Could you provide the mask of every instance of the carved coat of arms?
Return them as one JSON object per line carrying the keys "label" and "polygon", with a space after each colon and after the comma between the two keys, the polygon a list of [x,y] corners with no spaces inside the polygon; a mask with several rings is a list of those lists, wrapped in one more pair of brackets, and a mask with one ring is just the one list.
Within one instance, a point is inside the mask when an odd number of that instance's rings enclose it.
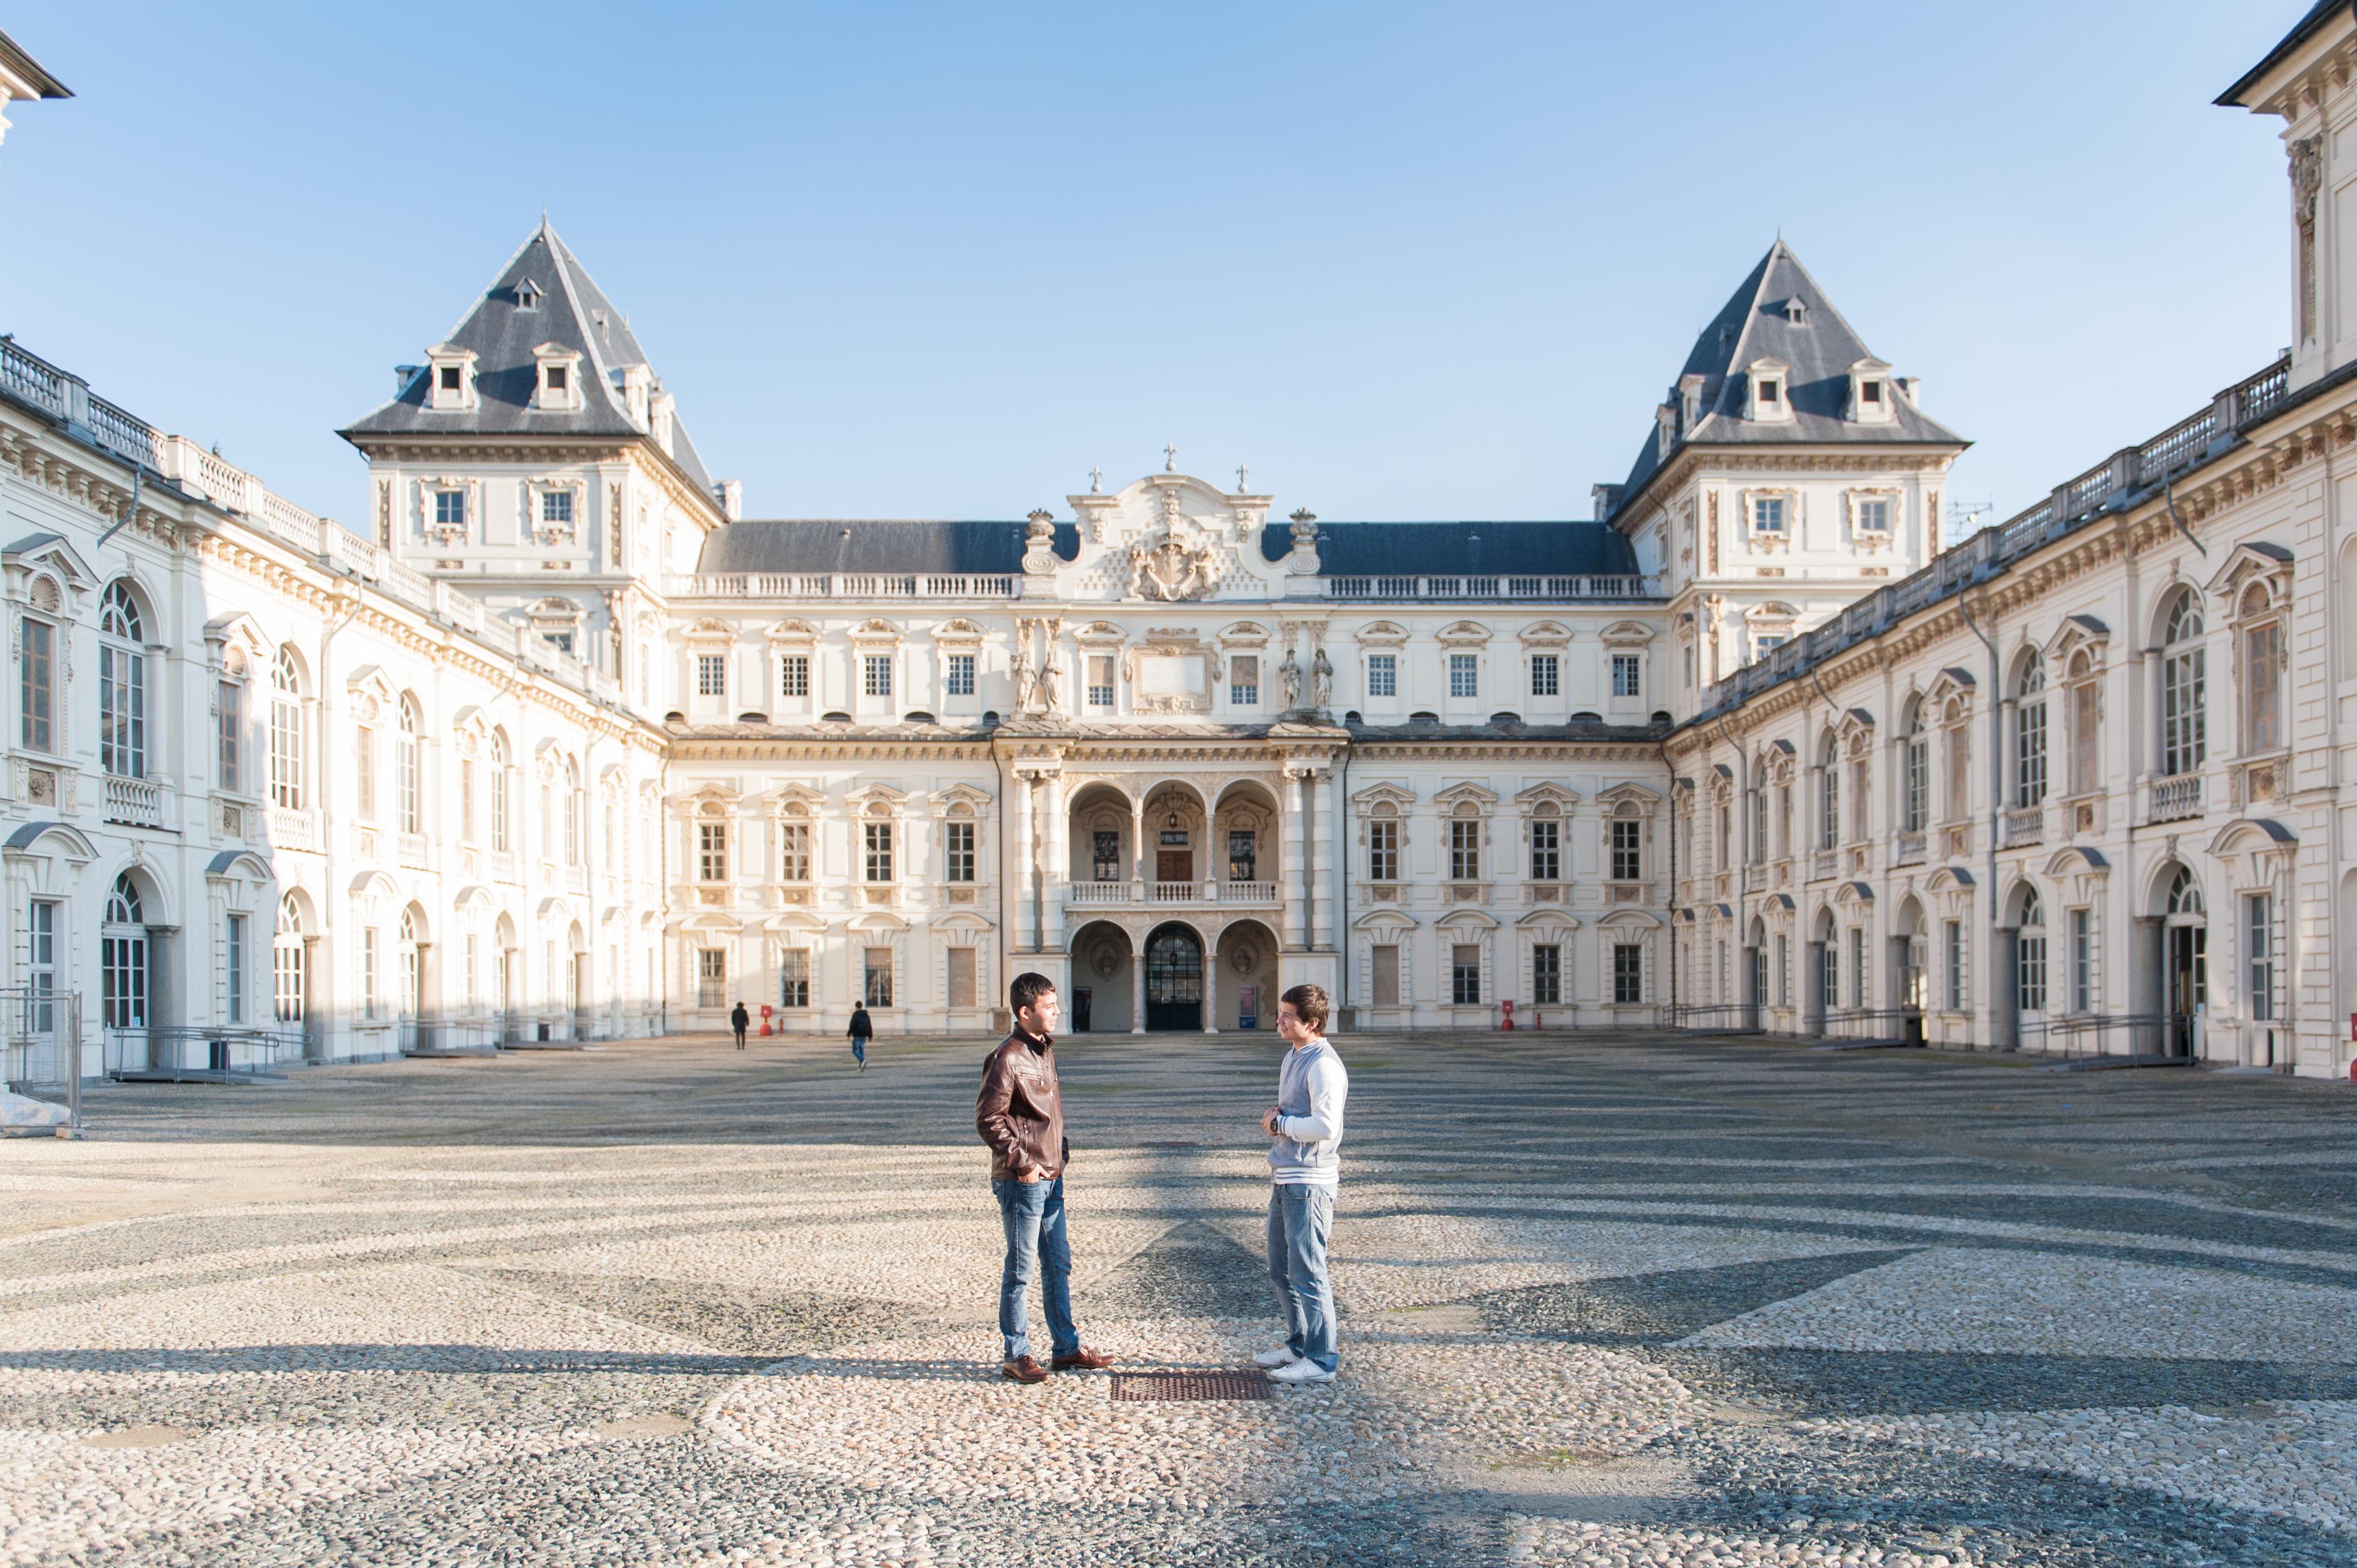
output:
{"label": "carved coat of arms", "polygon": [[1176,494],[1166,494],[1160,528],[1135,541],[1130,547],[1128,591],[1142,597],[1165,601],[1191,599],[1208,594],[1219,576],[1218,554],[1198,526],[1179,510]]}

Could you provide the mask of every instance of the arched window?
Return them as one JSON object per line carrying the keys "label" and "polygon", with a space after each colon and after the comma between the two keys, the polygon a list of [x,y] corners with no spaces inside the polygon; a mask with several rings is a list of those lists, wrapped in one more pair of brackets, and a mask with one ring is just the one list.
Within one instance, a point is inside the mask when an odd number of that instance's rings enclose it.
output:
{"label": "arched window", "polygon": [[1925,728],[1921,702],[1918,701],[1907,709],[1902,743],[1901,771],[1903,832],[1923,832],[1929,824],[1929,737]]}
{"label": "arched window", "polygon": [[1819,749],[1820,792],[1819,797],[1818,849],[1829,852],[1838,847],[1840,841],[1841,797],[1841,769],[1838,742],[1834,733],[1828,730],[1823,737]]}
{"label": "arched window", "polygon": [[401,917],[398,934],[401,969],[399,1008],[404,1021],[414,1020],[422,1015],[422,963],[417,924],[413,911],[404,909]]}
{"label": "arched window", "polygon": [[103,1023],[114,1029],[144,1029],[148,1022],[149,975],[148,943],[142,897],[127,872],[114,879],[105,904],[101,967]]}
{"label": "arched window", "polygon": [[2018,806],[2027,808],[2041,805],[2046,798],[2048,781],[2046,674],[2042,658],[2033,651],[2022,666],[2017,694],[2015,789]]}
{"label": "arched window", "polygon": [[2189,869],[2181,866],[2175,873],[2168,894],[2167,913],[2170,916],[2199,917],[2206,912],[2200,888]]}
{"label": "arched window", "polygon": [[510,813],[514,782],[512,763],[504,734],[494,732],[491,740],[490,755],[491,788],[490,811],[491,848],[495,854],[507,854],[510,849]]}
{"label": "arched window", "polygon": [[274,1013],[280,1024],[302,1024],[306,1011],[306,966],[298,904],[290,893],[280,899],[273,952]]}
{"label": "arched window", "polygon": [[401,699],[396,763],[399,820],[401,832],[414,834],[422,832],[422,803],[421,716],[414,698],[405,693]]}
{"label": "arched window", "polygon": [[271,667],[271,703],[269,720],[269,783],[273,804],[296,810],[304,806],[304,714],[297,666],[292,649],[281,648]]}
{"label": "arched window", "polygon": [[126,585],[119,581],[109,585],[102,600],[99,660],[100,713],[100,754],[103,771],[114,777],[135,779],[145,778],[145,650],[141,613]]}
{"label": "arched window", "polygon": [[2047,943],[2040,900],[2033,888],[2024,892],[2018,935],[2018,1004],[2022,1013],[2043,1013],[2047,1004]]}
{"label": "arched window", "polygon": [[2172,777],[2197,772],[2206,760],[2205,655],[2201,641],[2205,630],[2199,599],[2190,587],[2180,589],[2166,618],[2161,677],[2162,686],[2161,773]]}
{"label": "arched window", "polygon": [[144,906],[135,886],[126,873],[118,876],[110,890],[105,910],[105,919],[110,924],[123,926],[144,926]]}
{"label": "arched window", "polygon": [[1953,824],[1969,822],[1972,807],[1970,710],[1962,696],[1951,697],[1945,717],[1944,752],[1947,792],[1945,821]]}

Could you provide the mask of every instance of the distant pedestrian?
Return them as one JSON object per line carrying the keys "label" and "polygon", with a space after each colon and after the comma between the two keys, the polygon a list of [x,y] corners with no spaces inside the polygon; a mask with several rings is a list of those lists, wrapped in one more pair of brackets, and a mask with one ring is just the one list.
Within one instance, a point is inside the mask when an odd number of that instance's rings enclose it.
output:
{"label": "distant pedestrian", "polygon": [[866,1043],[874,1033],[872,1020],[864,1004],[856,1004],[847,1033],[851,1042],[852,1051],[860,1071],[864,1072]]}
{"label": "distant pedestrian", "polygon": [[1276,1027],[1290,1047],[1281,1068],[1277,1104],[1263,1114],[1261,1127],[1273,1139],[1268,1157],[1274,1180],[1266,1227],[1267,1268],[1284,1303],[1287,1342],[1254,1357],[1273,1381],[1290,1385],[1333,1381],[1338,1364],[1333,1299],[1328,1271],[1328,1246],[1339,1187],[1339,1155],[1348,1081],[1342,1061],[1323,1035],[1329,1014],[1329,995],[1316,984],[1299,984],[1282,993]]}
{"label": "distant pedestrian", "polygon": [[746,1047],[750,1017],[743,1000],[738,1000],[730,1015],[730,1022],[734,1033],[736,1048],[743,1051]]}
{"label": "distant pedestrian", "polygon": [[[975,1127],[990,1152],[990,1183],[1002,1214],[1006,1248],[999,1302],[1003,1377],[1028,1386],[1044,1381],[1051,1370],[1098,1370],[1114,1360],[1081,1344],[1071,1315],[1069,1285],[1071,1258],[1065,1215],[1063,1180],[1068,1155],[1052,1044],[1060,1005],[1051,979],[1026,972],[1010,984],[1011,1033],[986,1058],[976,1106]],[[1033,1355],[1028,1334],[1028,1296],[1033,1275],[1042,1274],[1046,1315],[1051,1337],[1051,1358],[1044,1369]]]}

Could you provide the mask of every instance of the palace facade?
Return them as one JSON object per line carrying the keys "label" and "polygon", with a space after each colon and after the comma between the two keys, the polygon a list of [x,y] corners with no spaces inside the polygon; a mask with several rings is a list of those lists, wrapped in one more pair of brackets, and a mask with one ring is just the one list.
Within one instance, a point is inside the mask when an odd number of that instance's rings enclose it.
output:
{"label": "palace facade", "polygon": [[2149,442],[2115,453],[2017,518],[1943,547],[1945,474],[1964,444],[1866,343],[1780,240],[1705,328],[1651,417],[1633,466],[1578,521],[1338,522],[1177,466],[1006,521],[745,519],[736,484],[714,478],[624,316],[544,221],[348,437],[369,466],[360,524],[313,517],[184,438],[167,435],[10,341],[0,345],[0,489],[9,513],[5,920],[22,1034],[78,994],[91,1063],[211,1052],[242,1030],[318,1060],[718,1026],[740,998],[780,1031],[836,1035],[863,1001],[884,1031],[990,1030],[1014,972],[1057,975],[1079,1031],[1270,1029],[1280,987],[1316,979],[1358,1029],[1564,1026],[1688,1025],[2068,1050],[2141,1051],[2337,1075],[2356,984],[2357,885],[2338,796],[2344,708],[2356,702],[2357,518],[2342,519],[2357,378],[2357,211],[2350,18],[2323,6],[2222,100],[2283,118],[2292,179],[2294,349]]}

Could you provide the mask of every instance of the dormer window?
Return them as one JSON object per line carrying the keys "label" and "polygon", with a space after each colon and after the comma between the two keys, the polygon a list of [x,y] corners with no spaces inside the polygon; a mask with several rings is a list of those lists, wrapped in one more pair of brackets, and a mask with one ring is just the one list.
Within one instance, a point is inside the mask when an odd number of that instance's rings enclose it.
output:
{"label": "dormer window", "polygon": [[542,291],[533,280],[526,278],[521,282],[516,290],[516,303],[518,310],[532,311],[538,309]]}
{"label": "dormer window", "polygon": [[1877,360],[1868,359],[1858,361],[1850,368],[1849,417],[1854,424],[1888,424],[1896,421],[1896,390],[1887,364]]}
{"label": "dormer window", "polygon": [[465,411],[477,407],[476,353],[447,345],[430,350],[430,378],[427,390],[427,406],[434,411]]}
{"label": "dormer window", "polygon": [[1752,361],[1747,368],[1748,395],[1747,419],[1753,422],[1774,423],[1790,423],[1793,417],[1790,396],[1788,366],[1782,361],[1770,357]]}
{"label": "dormer window", "polygon": [[1796,326],[1807,325],[1808,308],[1804,301],[1795,296],[1786,300],[1783,309],[1784,316],[1789,324]]}
{"label": "dormer window", "polygon": [[578,369],[581,355],[576,351],[553,343],[545,343],[533,349],[538,372],[533,405],[540,410],[576,411],[582,406]]}

